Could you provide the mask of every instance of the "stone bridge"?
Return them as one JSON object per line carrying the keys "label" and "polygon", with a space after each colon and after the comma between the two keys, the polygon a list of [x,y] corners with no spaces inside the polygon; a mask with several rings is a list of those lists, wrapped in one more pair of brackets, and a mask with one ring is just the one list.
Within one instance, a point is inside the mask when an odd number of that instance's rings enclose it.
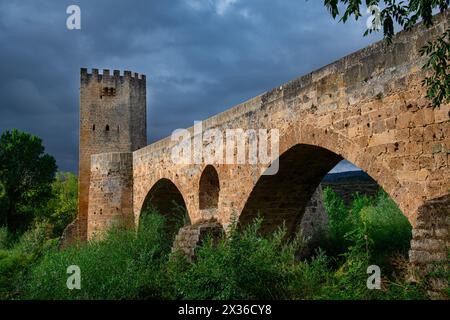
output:
{"label": "stone bridge", "polygon": [[[92,73],[81,70],[80,184],[80,210],[78,219],[66,230],[66,239],[76,235],[85,239],[102,232],[111,224],[120,221],[130,225],[138,225],[141,213],[150,204],[164,214],[173,214],[172,201],[186,208],[192,226],[213,219],[225,228],[234,218],[244,225],[259,214],[264,217],[263,229],[269,231],[284,223],[290,232],[296,232],[308,203],[323,177],[342,159],[348,160],[369,174],[391,197],[413,226],[413,237],[410,254],[410,261],[417,264],[446,259],[449,246],[450,194],[450,104],[434,110],[426,96],[426,90],[421,83],[425,75],[422,67],[425,61],[418,51],[425,43],[449,27],[449,13],[436,16],[436,23],[430,30],[418,25],[412,31],[397,33],[391,45],[379,42],[347,56],[320,69],[278,87],[202,122],[203,132],[217,128],[224,136],[227,129],[279,130],[279,172],[273,175],[263,175],[269,163],[204,163],[191,164],[175,163],[172,158],[173,148],[180,143],[169,137],[147,146],[136,137],[145,125],[145,111],[139,110],[140,118],[133,121],[134,108],[145,108],[145,78],[126,72],[122,77],[117,70],[111,76],[106,69],[101,76],[95,68]],[[230,157],[237,157],[239,141],[244,141],[247,151],[259,137],[239,135]],[[192,145],[198,142],[198,136],[193,127],[188,129]],[[130,110],[118,115],[114,108],[116,102],[121,109],[129,102]],[[210,137],[200,143],[207,149],[215,140]],[[138,102],[137,94],[144,95],[143,102]],[[118,136],[110,143],[112,131]],[[119,142],[123,131],[126,143]],[[113,124],[105,126],[105,118]]]}

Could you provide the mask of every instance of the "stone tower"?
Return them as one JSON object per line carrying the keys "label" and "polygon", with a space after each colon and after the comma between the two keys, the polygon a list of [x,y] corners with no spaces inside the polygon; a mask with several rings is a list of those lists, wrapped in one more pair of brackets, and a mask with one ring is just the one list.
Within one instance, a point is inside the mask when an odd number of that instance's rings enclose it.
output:
{"label": "stone tower", "polygon": [[92,73],[88,73],[87,69],[82,68],[80,83],[80,130],[79,153],[79,193],[78,216],[75,228],[81,241],[88,239],[88,224],[89,194],[91,175],[91,156],[96,154],[111,153],[130,153],[147,145],[146,130],[146,75],[139,75],[126,70],[122,76],[116,69],[111,75],[109,70],[103,70],[103,74],[99,74],[98,69],[92,69]]}

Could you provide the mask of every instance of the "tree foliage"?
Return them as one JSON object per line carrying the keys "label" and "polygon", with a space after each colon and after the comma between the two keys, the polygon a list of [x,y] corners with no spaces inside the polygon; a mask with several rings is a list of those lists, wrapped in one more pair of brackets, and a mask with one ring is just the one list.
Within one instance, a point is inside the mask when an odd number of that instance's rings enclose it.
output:
{"label": "tree foliage", "polygon": [[1,212],[3,211],[1,211],[4,205],[3,204],[5,200],[6,195],[6,191],[4,186],[2,182],[0,180],[0,226],[2,225],[3,221],[2,222],[3,216]]}
{"label": "tree foliage", "polygon": [[42,208],[51,196],[51,183],[53,182],[55,174],[57,168],[55,158],[43,152],[45,149],[40,138],[30,134],[13,129],[12,131],[5,131],[0,138],[0,180],[4,187],[5,198],[1,210],[1,224],[7,226],[10,231],[24,231],[30,223],[37,208]]}
{"label": "tree foliage", "polygon": [[437,106],[444,102],[448,102],[450,98],[450,73],[449,71],[450,67],[449,63],[450,51],[450,28],[445,31],[443,35],[433,42],[429,42],[420,50],[421,54],[429,56],[429,59],[423,68],[429,70],[434,70],[434,74],[426,78],[423,83],[428,88],[427,95],[428,98],[433,100],[433,104]]}
{"label": "tree foliage", "polygon": [[57,172],[56,178],[51,187],[52,191],[52,197],[47,203],[43,211],[38,215],[42,218],[47,219],[52,226],[54,236],[60,236],[67,225],[75,219],[77,214],[78,194],[78,180],[77,176],[69,172]]}
{"label": "tree foliage", "polygon": [[[410,30],[417,22],[422,21],[427,28],[433,25],[433,12],[436,10],[444,11],[448,9],[450,0],[411,0],[407,1],[387,0],[365,0],[366,7],[381,5],[380,18],[385,40],[390,43],[395,32],[395,23],[405,30]],[[439,38],[429,43],[419,51],[421,54],[428,57],[428,61],[424,66],[424,70],[430,70],[432,75],[425,78],[423,85],[427,86],[427,97],[431,100],[434,107],[438,107],[443,103],[450,103],[450,29],[447,29]],[[356,21],[362,16],[361,12],[362,0],[324,0],[324,4],[334,18],[341,16],[340,20],[344,23],[353,16]],[[363,34],[366,35],[374,31],[374,28],[370,28]],[[342,5],[344,9],[342,16],[340,10]]]}

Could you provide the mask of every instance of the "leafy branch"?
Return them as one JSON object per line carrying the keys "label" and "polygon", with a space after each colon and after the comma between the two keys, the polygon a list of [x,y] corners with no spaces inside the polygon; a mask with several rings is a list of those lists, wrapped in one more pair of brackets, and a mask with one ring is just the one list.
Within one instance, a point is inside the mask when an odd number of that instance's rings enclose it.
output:
{"label": "leafy branch", "polygon": [[450,98],[450,66],[449,62],[450,52],[450,28],[448,28],[443,35],[433,42],[429,42],[419,50],[422,56],[428,56],[428,60],[423,67],[424,70],[430,70],[434,71],[432,75],[423,80],[422,85],[427,86],[427,98],[433,101],[432,102],[433,106],[437,107],[446,102],[449,102]]}
{"label": "leafy branch", "polygon": [[[383,31],[384,39],[390,44],[395,33],[395,24],[397,24],[405,30],[409,30],[417,23],[421,21],[428,28],[433,25],[433,11],[438,9],[441,13],[447,10],[450,4],[450,0],[411,0],[407,1],[387,0],[365,0],[366,7],[377,6],[383,3],[383,8],[379,12],[379,17]],[[421,55],[429,57],[427,63],[423,66],[424,70],[429,70],[432,74],[424,79],[422,85],[427,87],[427,98],[431,100],[433,106],[438,107],[444,103],[450,103],[450,86],[449,82],[450,76],[450,44],[449,40],[450,36],[450,29],[447,29],[440,37],[433,41],[431,41],[419,51]],[[340,16],[339,5],[344,5],[345,10],[339,21],[345,24],[352,15],[356,21],[361,15],[361,10],[362,0],[324,0],[324,4],[331,14],[333,18]],[[368,28],[363,35],[365,36],[377,30],[373,28]]]}

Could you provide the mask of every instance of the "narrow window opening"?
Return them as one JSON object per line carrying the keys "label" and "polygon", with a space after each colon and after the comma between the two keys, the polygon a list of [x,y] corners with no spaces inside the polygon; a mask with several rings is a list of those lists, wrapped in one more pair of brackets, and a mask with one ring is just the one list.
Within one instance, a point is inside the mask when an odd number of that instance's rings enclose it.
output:
{"label": "narrow window opening", "polygon": [[208,165],[204,170],[201,176],[199,184],[200,187],[199,192],[199,206],[200,210],[209,209],[217,209],[218,207],[220,187],[218,175],[216,169],[212,166]]}
{"label": "narrow window opening", "polygon": [[110,127],[109,129],[109,125],[106,125],[106,131],[109,131]]}

